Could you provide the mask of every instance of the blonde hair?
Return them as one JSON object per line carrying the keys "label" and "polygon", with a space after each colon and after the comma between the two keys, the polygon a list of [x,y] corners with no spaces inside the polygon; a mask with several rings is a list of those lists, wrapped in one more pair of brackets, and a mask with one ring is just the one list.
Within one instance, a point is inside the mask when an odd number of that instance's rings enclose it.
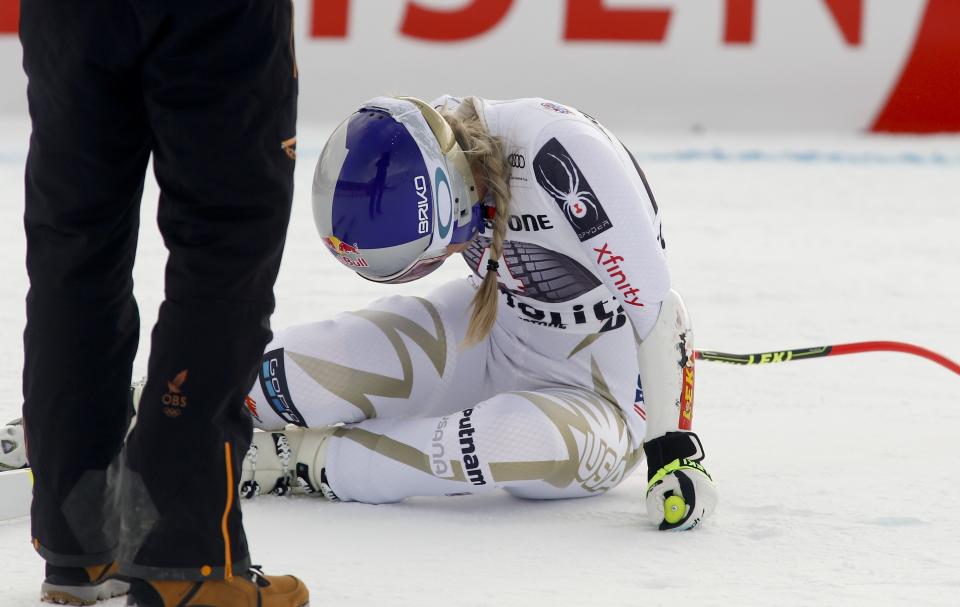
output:
{"label": "blonde hair", "polygon": [[[495,204],[489,259],[495,262],[501,258],[509,219],[510,193],[509,181],[510,169],[503,139],[489,133],[478,109],[481,100],[475,97],[466,97],[455,110],[439,109],[441,114],[451,127],[458,143],[465,154],[471,168],[487,188],[487,195]],[[473,298],[471,305],[472,313],[464,344],[471,345],[478,343],[488,336],[496,319],[498,294],[497,272],[488,270]]]}

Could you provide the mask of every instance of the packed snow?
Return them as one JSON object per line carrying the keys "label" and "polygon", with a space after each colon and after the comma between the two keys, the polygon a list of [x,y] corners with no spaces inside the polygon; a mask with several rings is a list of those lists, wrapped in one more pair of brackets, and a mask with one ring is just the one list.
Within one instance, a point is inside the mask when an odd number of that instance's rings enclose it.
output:
{"label": "packed snow", "polygon": [[[254,560],[271,572],[296,573],[310,585],[314,605],[390,606],[771,605],[947,606],[960,604],[960,377],[919,357],[876,353],[749,368],[699,362],[694,423],[721,494],[720,511],[693,533],[658,533],[645,518],[644,469],[604,496],[549,504],[524,501],[499,493],[480,497],[420,498],[393,505],[336,504],[304,497],[264,497],[243,504]],[[698,348],[750,352],[878,339],[911,341],[960,360],[960,137],[660,135],[622,131],[621,136],[644,167],[661,209],[674,284],[692,312]],[[295,207],[277,292],[276,328],[319,319],[390,293],[417,293],[468,271],[455,259],[423,281],[394,288],[367,283],[334,262],[314,232],[309,193],[313,167],[330,127],[301,126]],[[25,291],[22,172],[29,126],[22,120],[0,123],[0,257],[4,279],[0,284],[0,344],[13,357],[0,371],[0,422],[19,416]],[[31,548],[28,520],[0,522],[0,604],[15,607],[37,605],[44,564]],[[158,188],[150,181],[145,197],[136,281],[143,322],[137,374],[144,373],[149,334],[162,294],[161,278],[165,252],[154,225]]]}

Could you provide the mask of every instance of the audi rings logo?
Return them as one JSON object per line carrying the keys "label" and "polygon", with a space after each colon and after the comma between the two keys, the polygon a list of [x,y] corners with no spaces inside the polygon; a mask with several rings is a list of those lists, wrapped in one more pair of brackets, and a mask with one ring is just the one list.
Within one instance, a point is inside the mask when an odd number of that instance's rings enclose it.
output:
{"label": "audi rings logo", "polygon": [[525,158],[522,154],[512,153],[514,154],[509,154],[508,159],[509,165],[514,168],[525,168]]}

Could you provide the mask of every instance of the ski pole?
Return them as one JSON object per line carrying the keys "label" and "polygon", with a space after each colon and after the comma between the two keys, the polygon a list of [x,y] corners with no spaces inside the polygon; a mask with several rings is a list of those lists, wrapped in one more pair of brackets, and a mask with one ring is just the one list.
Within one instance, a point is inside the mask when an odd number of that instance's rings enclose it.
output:
{"label": "ski pole", "polygon": [[898,352],[915,355],[937,363],[960,376],[960,365],[941,354],[922,347],[907,343],[892,341],[868,341],[797,349],[746,354],[738,354],[705,350],[694,350],[695,359],[741,365],[768,364],[831,356],[883,351]]}

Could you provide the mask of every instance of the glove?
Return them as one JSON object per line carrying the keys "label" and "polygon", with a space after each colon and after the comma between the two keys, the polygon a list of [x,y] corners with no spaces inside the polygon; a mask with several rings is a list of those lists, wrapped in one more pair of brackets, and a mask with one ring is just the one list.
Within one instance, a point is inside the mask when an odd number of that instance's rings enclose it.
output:
{"label": "glove", "polygon": [[7,423],[5,426],[0,426],[0,472],[28,467],[24,429],[22,419],[17,419]]}
{"label": "glove", "polygon": [[697,435],[691,432],[670,432],[643,445],[648,462],[648,485],[646,499],[648,517],[659,530],[689,530],[694,528],[716,509],[719,499],[716,488],[710,475],[700,462],[704,457],[702,445]]}

